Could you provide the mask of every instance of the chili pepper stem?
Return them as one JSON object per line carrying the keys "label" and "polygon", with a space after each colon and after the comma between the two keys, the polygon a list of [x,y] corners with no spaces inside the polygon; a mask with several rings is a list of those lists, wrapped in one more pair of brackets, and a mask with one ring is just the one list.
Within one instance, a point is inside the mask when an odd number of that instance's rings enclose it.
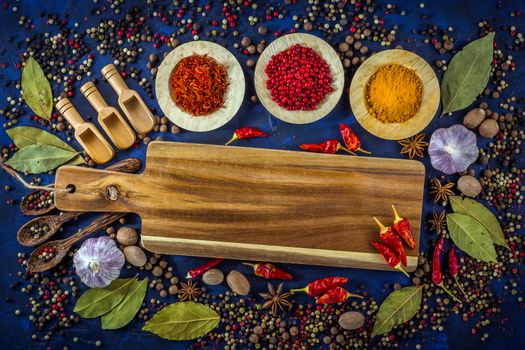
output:
{"label": "chili pepper stem", "polygon": [[338,146],[338,150],[343,150],[355,156],[357,155],[357,154],[351,151],[347,148],[343,146],[340,143]]}
{"label": "chili pepper stem", "polygon": [[452,294],[450,290],[448,290],[443,283],[439,283],[441,284],[436,284],[440,287],[451,297],[457,302],[462,303],[462,301],[457,298],[457,297]]}
{"label": "chili pepper stem", "polygon": [[243,262],[242,264],[247,266],[251,266],[251,267],[255,268],[255,264]]}
{"label": "chili pepper stem", "polygon": [[407,272],[403,267],[401,263],[398,263],[394,268],[403,273],[406,277],[410,278],[410,276]]}
{"label": "chili pepper stem", "polygon": [[396,209],[394,205],[392,205],[392,208],[394,212],[395,217],[394,222],[396,222],[400,220],[401,220],[401,218],[398,214]]}
{"label": "chili pepper stem", "polygon": [[234,134],[232,137],[225,145],[228,145],[239,138],[237,135],[238,134]]}
{"label": "chili pepper stem", "polygon": [[366,154],[372,154],[371,152],[363,149],[359,147],[359,148],[356,149],[356,150]]}
{"label": "chili pepper stem", "polygon": [[361,299],[365,298],[363,296],[347,292],[347,297],[353,297]]}
{"label": "chili pepper stem", "polygon": [[380,228],[380,232],[385,232],[387,230],[387,226],[386,228],[375,216],[373,218],[379,226]]}
{"label": "chili pepper stem", "polygon": [[464,295],[465,299],[469,300],[468,299],[468,297],[466,293],[463,288],[459,282],[457,278],[457,274],[456,276],[453,276],[456,284],[457,286],[460,290],[463,295]]}
{"label": "chili pepper stem", "polygon": [[303,287],[305,288],[295,289],[290,289],[291,294],[292,293],[303,292],[307,293],[307,287]]}

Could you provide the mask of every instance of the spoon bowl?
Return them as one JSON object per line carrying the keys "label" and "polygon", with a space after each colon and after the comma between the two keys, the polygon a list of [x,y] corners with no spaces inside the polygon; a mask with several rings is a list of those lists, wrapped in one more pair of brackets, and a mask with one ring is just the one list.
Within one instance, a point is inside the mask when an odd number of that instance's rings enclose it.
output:
{"label": "spoon bowl", "polygon": [[[52,188],[50,188],[49,191],[40,190],[36,190],[31,192],[27,195],[22,198],[20,205],[20,209],[23,214],[29,216],[37,216],[46,214],[54,210],[56,207],[54,203],[54,193]],[[39,197],[46,194],[43,192],[48,192],[51,197],[51,203],[44,203],[41,207],[37,207],[29,208],[28,203],[34,199],[34,198]]]}
{"label": "spoon bowl", "polygon": [[[69,212],[59,215],[51,215],[34,218],[22,226],[20,228],[17,233],[17,239],[20,244],[27,247],[38,245],[47,240],[56,233],[63,224],[68,221],[81,215],[83,213],[75,212]],[[41,232],[36,231],[34,228],[41,229]]]}

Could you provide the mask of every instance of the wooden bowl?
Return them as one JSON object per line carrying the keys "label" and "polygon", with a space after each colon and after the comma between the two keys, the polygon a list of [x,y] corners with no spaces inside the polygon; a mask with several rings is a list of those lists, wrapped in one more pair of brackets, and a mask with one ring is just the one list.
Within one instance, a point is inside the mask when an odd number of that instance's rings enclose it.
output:
{"label": "wooden bowl", "polygon": [[[438,80],[433,70],[427,62],[419,56],[409,51],[397,49],[392,49],[383,51],[373,55],[364,62],[355,73],[351,84],[349,93],[351,108],[358,122],[369,132],[376,136],[384,139],[395,140],[404,139],[416,134],[425,128],[433,118],[437,111],[440,99],[440,90]],[[372,75],[382,66],[388,64],[398,64],[414,70],[419,77],[423,85],[423,92],[421,104],[417,113],[411,118],[403,123],[383,123],[371,115],[368,110],[368,106],[365,97],[367,84]]]}
{"label": "wooden bowl", "polygon": [[[274,41],[264,50],[259,59],[256,66],[254,79],[256,92],[259,99],[267,110],[276,117],[286,122],[297,124],[304,124],[316,121],[327,115],[335,106],[339,100],[343,91],[344,79],[344,70],[340,58],[333,48],[325,41],[313,35],[301,33],[295,33],[282,36]],[[312,49],[325,60],[329,67],[331,75],[333,80],[332,85],[334,91],[327,95],[323,101],[318,105],[317,109],[310,111],[290,111],[281,107],[271,99],[270,93],[266,86],[267,77],[265,72],[265,68],[272,56],[287,49],[295,44],[299,44]]]}
{"label": "wooden bowl", "polygon": [[[206,41],[194,41],[180,45],[169,53],[164,59],[157,72],[155,85],[157,100],[163,112],[172,122],[186,130],[202,132],[216,129],[222,126],[232,119],[239,109],[242,103],[245,92],[245,81],[242,69],[236,58],[226,49],[218,44]],[[170,94],[169,82],[172,71],[177,63],[183,58],[194,54],[207,55],[213,58],[220,64],[226,66],[228,75],[229,83],[225,98],[225,103],[222,108],[211,114],[204,116],[194,116],[180,109],[174,102]]]}

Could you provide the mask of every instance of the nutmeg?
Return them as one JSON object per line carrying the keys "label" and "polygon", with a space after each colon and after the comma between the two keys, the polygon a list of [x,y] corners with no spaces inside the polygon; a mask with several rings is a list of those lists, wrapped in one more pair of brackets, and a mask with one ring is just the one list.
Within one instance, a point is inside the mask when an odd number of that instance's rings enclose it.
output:
{"label": "nutmeg", "polygon": [[491,138],[495,137],[497,134],[499,130],[499,126],[497,121],[493,119],[485,119],[481,124],[479,127],[479,133],[482,137]]}
{"label": "nutmeg", "polygon": [[463,120],[463,125],[468,128],[471,129],[475,128],[481,124],[485,118],[486,117],[486,113],[484,109],[480,108],[475,108],[471,110],[465,115],[465,116]]}
{"label": "nutmeg", "polygon": [[136,231],[133,227],[128,226],[124,226],[118,229],[116,238],[119,243],[125,246],[129,246],[134,245],[137,243],[138,239],[138,235]]}

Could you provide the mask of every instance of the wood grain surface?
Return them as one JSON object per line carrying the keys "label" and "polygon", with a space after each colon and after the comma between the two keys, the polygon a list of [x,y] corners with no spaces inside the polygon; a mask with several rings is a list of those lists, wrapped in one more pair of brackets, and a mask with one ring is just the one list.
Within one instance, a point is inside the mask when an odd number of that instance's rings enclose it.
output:
{"label": "wood grain surface", "polygon": [[[440,94],[439,82],[433,70],[425,60],[416,54],[405,50],[394,49],[379,52],[373,55],[364,62],[358,69],[353,77],[349,92],[350,103],[353,113],[360,124],[368,131],[374,135],[384,139],[397,140],[407,138],[418,133],[428,125],[435,115],[439,106]],[[414,70],[421,80],[423,84],[423,94],[420,108],[416,115],[404,123],[383,123],[374,117],[369,113],[367,103],[365,98],[366,92],[366,85],[373,74],[382,66],[388,64],[398,64]]]}
{"label": "wood grain surface", "polygon": [[[335,106],[339,100],[343,91],[344,79],[344,70],[340,58],[331,45],[319,38],[310,34],[298,33],[284,35],[272,42],[263,52],[258,59],[254,76],[254,82],[258,98],[267,110],[276,117],[288,123],[299,124],[311,123],[320,119],[327,115]],[[332,84],[333,92],[327,95],[323,101],[318,106],[318,108],[312,111],[290,111],[281,107],[271,99],[270,93],[266,86],[267,77],[264,70],[272,56],[289,48],[295,44],[299,44],[312,49],[325,60],[329,67],[331,75],[333,80]]]}
{"label": "wood grain surface", "polygon": [[[165,57],[160,66],[156,75],[155,88],[157,100],[163,112],[172,122],[186,130],[201,132],[213,130],[222,126],[232,119],[239,109],[244,98],[245,90],[245,81],[243,72],[241,67],[235,56],[222,46],[218,44],[206,41],[193,41],[181,45],[174,49]],[[180,109],[173,101],[170,94],[169,81],[172,70],[182,58],[194,55],[195,54],[203,55],[206,54],[210,57],[214,58],[218,63],[226,66],[228,74],[229,84],[226,94],[224,107],[209,115],[205,116],[194,116]]]}
{"label": "wood grain surface", "polygon": [[[391,205],[395,204],[399,213],[411,220],[417,245],[416,249],[407,251],[410,271],[417,265],[424,180],[424,166],[418,161],[317,154],[311,153],[182,143],[153,142],[148,147],[145,172],[137,175],[66,166],[57,170],[55,202],[58,209],[70,211],[131,212],[139,214],[142,220],[142,240],[146,249],[161,253],[337,266],[389,269],[383,259],[368,242],[378,238],[378,229],[371,216],[376,216],[387,225],[393,220]],[[63,191],[69,185],[75,185],[74,194]]]}

